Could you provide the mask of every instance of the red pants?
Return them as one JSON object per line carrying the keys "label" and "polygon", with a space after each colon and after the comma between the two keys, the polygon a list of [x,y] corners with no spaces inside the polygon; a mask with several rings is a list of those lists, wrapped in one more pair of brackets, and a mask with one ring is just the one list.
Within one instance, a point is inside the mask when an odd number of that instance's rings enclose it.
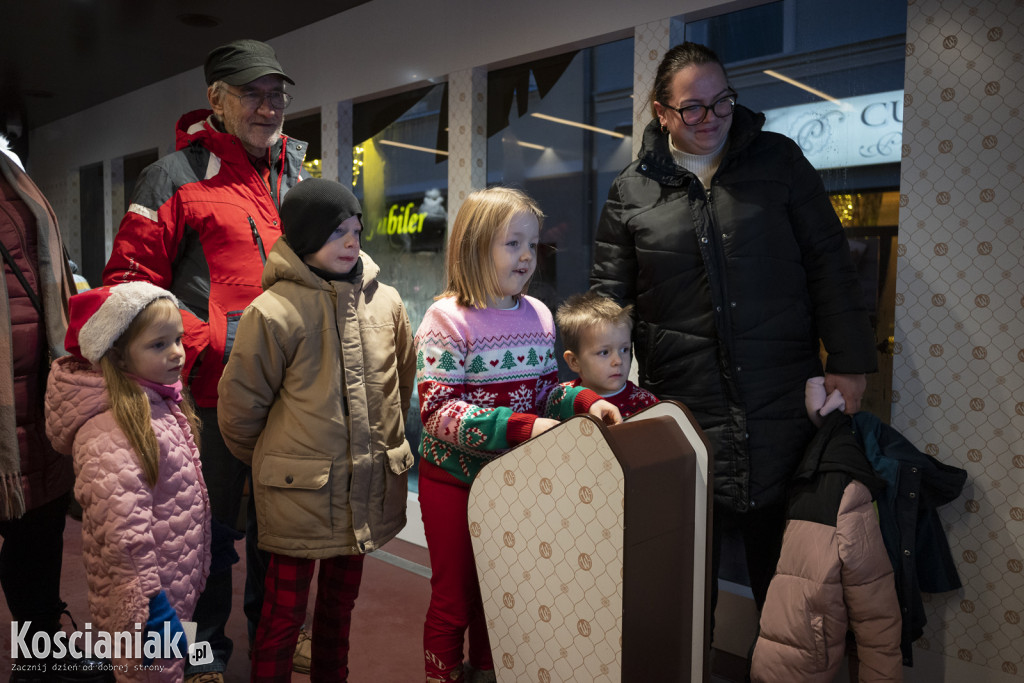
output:
{"label": "red pants", "polygon": [[[310,584],[317,560],[293,557],[272,553],[266,577],[264,603],[253,646],[250,682],[290,681],[293,657],[299,631],[305,619]],[[335,683],[347,681],[347,667],[351,614],[359,589],[365,555],[335,556],[320,561],[317,592],[312,631],[310,680],[314,682]]]}
{"label": "red pants", "polygon": [[431,597],[424,628],[425,667],[427,677],[449,680],[452,673],[461,670],[466,630],[469,635],[469,663],[476,669],[491,670],[493,665],[467,521],[469,488],[438,482],[421,476],[419,480],[419,497],[432,570],[431,583]]}

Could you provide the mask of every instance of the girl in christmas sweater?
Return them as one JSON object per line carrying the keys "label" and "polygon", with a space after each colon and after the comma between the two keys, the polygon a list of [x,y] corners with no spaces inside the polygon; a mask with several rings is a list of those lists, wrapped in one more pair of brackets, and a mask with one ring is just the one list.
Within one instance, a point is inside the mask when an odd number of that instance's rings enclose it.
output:
{"label": "girl in christmas sweater", "polygon": [[[456,216],[446,256],[446,289],[426,313],[416,335],[417,357],[417,384],[424,427],[421,445],[419,496],[432,570],[432,593],[424,630],[425,663],[427,683],[494,681],[493,667],[467,521],[469,488],[480,468],[506,451],[558,424],[559,419],[588,412],[611,424],[622,421],[616,408],[588,389],[578,388],[548,399],[558,380],[554,351],[555,331],[551,312],[539,301],[524,294],[535,269],[542,212],[532,199],[515,189],[495,187],[470,194]],[[463,667],[463,643],[469,630],[469,663]]]}

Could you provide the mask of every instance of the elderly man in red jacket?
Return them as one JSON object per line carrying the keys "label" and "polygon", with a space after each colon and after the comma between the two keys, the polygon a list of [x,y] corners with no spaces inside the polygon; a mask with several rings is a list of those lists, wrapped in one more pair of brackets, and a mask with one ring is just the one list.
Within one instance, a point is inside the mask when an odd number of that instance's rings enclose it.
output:
{"label": "elderly man in red jacket", "polygon": [[[197,640],[210,642],[215,661],[188,668],[187,683],[219,683],[233,647],[223,630],[231,610],[231,565],[239,559],[234,552],[235,528],[248,469],[233,457],[220,438],[217,419],[217,384],[231,349],[238,320],[246,306],[260,293],[264,260],[281,233],[278,209],[285,194],[298,182],[307,145],[282,135],[283,112],[290,102],[285,83],[292,84],[269,45],[253,40],[240,40],[211,50],[204,66],[210,110],[191,111],[178,119],[177,150],[146,168],[138,180],[128,211],[121,223],[102,281],[106,286],[133,280],[146,280],[173,292],[182,303],[187,357],[184,375],[203,421],[201,453],[214,518],[212,571],[196,610]],[[255,517],[250,514],[247,523],[247,568],[245,607],[252,633],[261,609],[265,560],[256,548]]]}

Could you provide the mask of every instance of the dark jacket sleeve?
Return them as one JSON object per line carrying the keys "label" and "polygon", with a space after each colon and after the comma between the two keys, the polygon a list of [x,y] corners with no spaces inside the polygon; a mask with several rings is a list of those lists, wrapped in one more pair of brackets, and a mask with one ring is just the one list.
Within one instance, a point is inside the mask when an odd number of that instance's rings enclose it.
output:
{"label": "dark jacket sleeve", "polygon": [[793,198],[789,207],[794,234],[800,245],[817,329],[828,354],[826,371],[832,373],[868,373],[877,371],[877,360],[872,331],[854,266],[851,259],[848,241],[818,173],[791,140],[787,142],[791,158]]}
{"label": "dark jacket sleeve", "polygon": [[634,239],[625,223],[625,209],[619,186],[621,179],[621,175],[612,185],[601,215],[595,239],[594,260],[591,275],[591,289],[599,294],[613,298],[623,306],[635,303],[636,288],[637,262]]}

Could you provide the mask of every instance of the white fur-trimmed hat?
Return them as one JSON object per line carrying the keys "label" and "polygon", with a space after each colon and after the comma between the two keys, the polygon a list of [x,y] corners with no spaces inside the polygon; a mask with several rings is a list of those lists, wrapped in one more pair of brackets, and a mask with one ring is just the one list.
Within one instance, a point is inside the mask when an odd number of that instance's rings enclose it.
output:
{"label": "white fur-trimmed hat", "polygon": [[94,288],[72,296],[69,303],[69,324],[64,345],[68,352],[96,364],[127,329],[138,314],[153,301],[162,298],[170,299],[178,307],[180,302],[170,292],[145,281],[134,281],[111,286]]}

